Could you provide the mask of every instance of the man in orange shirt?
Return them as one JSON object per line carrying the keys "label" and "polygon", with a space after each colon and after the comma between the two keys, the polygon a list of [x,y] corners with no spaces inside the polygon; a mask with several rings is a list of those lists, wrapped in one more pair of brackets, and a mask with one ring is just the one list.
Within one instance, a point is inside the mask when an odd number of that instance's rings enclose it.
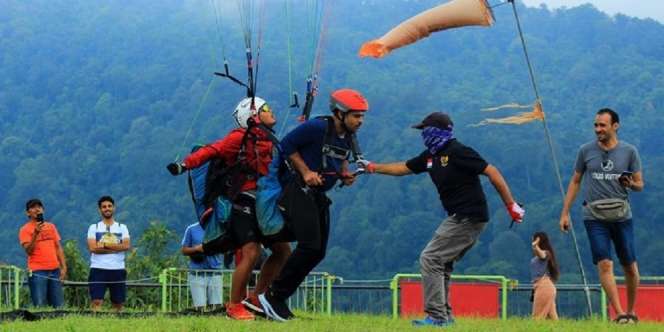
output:
{"label": "man in orange shirt", "polygon": [[26,204],[26,215],[30,218],[21,228],[19,232],[19,240],[21,245],[25,250],[28,257],[27,263],[29,271],[28,282],[32,301],[34,306],[43,306],[47,304],[57,308],[63,306],[64,300],[62,282],[66,278],[67,268],[63,250],[60,244],[60,236],[54,224],[43,219],[44,208],[42,202],[38,199],[30,199]]}

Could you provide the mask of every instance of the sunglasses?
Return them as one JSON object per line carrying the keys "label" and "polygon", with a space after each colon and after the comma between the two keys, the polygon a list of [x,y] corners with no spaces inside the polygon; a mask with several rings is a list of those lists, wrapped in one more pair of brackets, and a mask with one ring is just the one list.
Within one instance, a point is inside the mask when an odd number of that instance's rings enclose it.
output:
{"label": "sunglasses", "polygon": [[260,108],[259,113],[261,112],[272,113],[272,111],[270,107],[268,106],[270,105],[265,104]]}

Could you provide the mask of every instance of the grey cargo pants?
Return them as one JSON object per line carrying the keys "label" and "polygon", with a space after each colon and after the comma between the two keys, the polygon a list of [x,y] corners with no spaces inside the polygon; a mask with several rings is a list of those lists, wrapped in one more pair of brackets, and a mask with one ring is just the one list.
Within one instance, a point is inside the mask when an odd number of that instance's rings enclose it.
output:
{"label": "grey cargo pants", "polygon": [[451,307],[449,303],[449,284],[454,262],[460,260],[467,251],[474,245],[485,226],[487,222],[480,222],[471,218],[452,215],[445,219],[437,229],[434,236],[423,250],[420,256],[420,267],[422,276],[424,303],[424,310],[431,318],[442,320],[452,319]]}

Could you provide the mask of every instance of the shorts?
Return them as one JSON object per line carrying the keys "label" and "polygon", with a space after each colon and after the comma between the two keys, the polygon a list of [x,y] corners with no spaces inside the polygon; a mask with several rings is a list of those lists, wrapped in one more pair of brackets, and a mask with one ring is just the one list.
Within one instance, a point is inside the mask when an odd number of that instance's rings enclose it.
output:
{"label": "shorts", "polygon": [[621,222],[609,222],[594,220],[584,220],[584,224],[588,235],[594,265],[600,261],[606,259],[611,260],[611,243],[612,241],[621,265],[626,266],[636,261],[634,245],[633,223],[631,218]]}
{"label": "shorts", "polygon": [[233,240],[233,242],[238,248],[247,243],[260,241],[261,235],[258,225],[255,207],[255,200],[254,198],[243,193],[243,194],[238,195],[237,199],[233,202],[230,217],[229,231]]}
{"label": "shorts", "polygon": [[206,272],[192,273],[190,272],[188,276],[188,284],[190,288],[193,303],[194,307],[203,307],[207,305],[217,305],[222,303],[221,296],[223,292],[221,288],[223,284],[220,273],[212,273]]}
{"label": "shorts", "polygon": [[110,270],[94,268],[90,268],[89,283],[89,293],[92,300],[103,300],[107,288],[109,289],[111,302],[114,304],[123,304],[126,299],[126,278],[127,274],[125,269],[115,270]]}
{"label": "shorts", "polygon": [[254,242],[261,243],[264,247],[269,248],[275,243],[282,242],[289,242],[295,240],[288,240],[292,237],[285,227],[279,232],[273,235],[263,236],[258,226],[255,205],[255,199],[245,193],[239,195],[233,204],[230,219],[230,225],[229,230],[234,243],[238,249],[247,243]]}

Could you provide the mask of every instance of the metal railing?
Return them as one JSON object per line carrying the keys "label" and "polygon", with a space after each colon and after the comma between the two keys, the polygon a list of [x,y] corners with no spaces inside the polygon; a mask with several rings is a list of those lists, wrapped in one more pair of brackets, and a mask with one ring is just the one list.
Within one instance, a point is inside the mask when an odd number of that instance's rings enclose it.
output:
{"label": "metal railing", "polygon": [[[333,310],[341,312],[357,312],[379,314],[390,314],[395,318],[399,317],[399,301],[400,281],[404,279],[421,279],[421,274],[397,274],[390,280],[345,280],[325,272],[311,272],[288,302],[291,308],[306,311],[331,315]],[[216,273],[220,275],[220,297],[223,302],[229,300],[233,270],[196,270],[169,268],[164,270],[156,277],[127,281],[128,295],[128,307],[165,312],[181,311],[192,307],[191,292],[187,277],[189,273]],[[500,284],[500,318],[505,320],[509,316],[530,316],[531,304],[529,300],[532,284],[518,285],[516,281],[497,275],[452,275],[452,281],[476,281],[496,283]],[[21,308],[22,302],[28,301],[25,270],[15,266],[0,266],[0,310],[13,310]],[[578,309],[583,303],[583,285],[557,284],[559,310],[563,316],[579,318],[585,317]],[[608,320],[608,304],[606,295],[599,284],[593,284],[589,286],[592,302],[599,304],[601,319]],[[70,292],[82,287],[88,287],[90,283],[83,281],[65,281],[63,287]],[[641,282],[664,283],[664,276],[641,276]],[[258,272],[254,270],[247,289],[252,289],[257,280]],[[617,276],[617,281],[621,281],[625,278]],[[157,279],[159,282],[144,282]],[[78,303],[79,307],[86,305]]]}
{"label": "metal railing", "polygon": [[8,265],[6,266],[0,266],[0,308],[5,308],[18,309],[20,306],[20,288],[22,285],[21,269],[15,266]]}
{"label": "metal railing", "polygon": [[[219,295],[222,302],[229,301],[233,270],[198,270],[169,268],[163,270],[158,278],[161,285],[161,312],[168,312],[179,311],[192,307],[191,292],[188,280],[189,276],[219,275]],[[288,303],[291,308],[311,312],[331,314],[332,310],[332,283],[338,278],[326,272],[312,272],[305,279],[299,287],[295,294],[289,298]],[[253,271],[252,275],[247,286],[247,291],[251,290],[258,280],[258,271]]]}

